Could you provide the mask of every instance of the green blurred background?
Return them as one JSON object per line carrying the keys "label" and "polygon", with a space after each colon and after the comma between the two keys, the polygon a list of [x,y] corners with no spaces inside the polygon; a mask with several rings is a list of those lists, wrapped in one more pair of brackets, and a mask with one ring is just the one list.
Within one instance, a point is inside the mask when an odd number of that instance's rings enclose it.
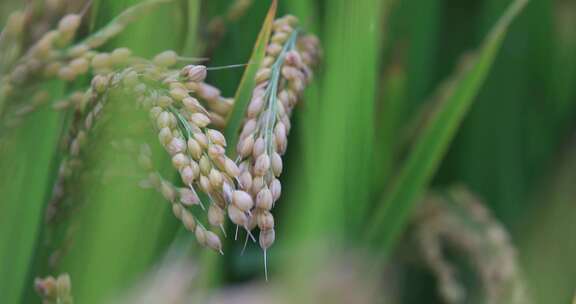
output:
{"label": "green blurred background", "polygon": [[[331,248],[363,248],[376,266],[394,260],[403,244],[402,233],[427,188],[443,189],[459,182],[477,194],[510,233],[534,303],[570,303],[576,287],[576,118],[576,2],[567,0],[530,0],[509,27],[496,25],[514,0],[279,0],[278,16],[289,13],[298,16],[304,29],[319,36],[325,57],[295,115],[282,181],[284,194],[274,213],[277,220],[277,241],[270,253],[273,280],[315,261],[293,257],[321,243]],[[178,224],[159,194],[138,188],[137,165],[114,150],[109,139],[136,135],[153,144],[154,136],[135,127],[143,117],[112,105],[111,114],[89,146],[87,174],[77,181],[68,199],[77,208],[56,224],[45,224],[43,214],[61,154],[57,143],[67,116],[47,108],[31,115],[22,126],[9,133],[0,153],[0,303],[40,303],[33,289],[33,277],[70,272],[76,303],[102,303],[134,285],[161,260],[169,248],[183,248],[181,254],[196,261],[201,269],[196,288],[233,286],[262,277],[261,251],[253,244],[240,256],[242,243],[227,242],[224,257],[202,251]],[[208,26],[215,17],[224,15],[234,0],[177,0],[132,24],[122,35],[106,45],[105,49],[129,45],[137,54],[149,57],[168,48],[189,56],[209,55],[209,67],[247,62],[271,1],[255,0],[238,20],[228,21],[218,43]],[[392,277],[401,292],[413,295],[399,297],[399,303],[441,303],[434,291],[435,281],[431,276],[406,270],[404,279]],[[98,28],[138,0],[93,0],[84,35]],[[220,87],[224,96],[233,96],[244,70],[240,69],[211,71],[207,81]],[[448,90],[448,94],[437,94],[438,87],[458,69],[462,57],[473,51],[476,55]],[[8,13],[22,5],[21,1],[0,0],[0,20],[3,25]],[[55,97],[73,89],[55,81],[45,85]],[[175,174],[157,146],[155,155],[165,175]],[[52,254],[65,251],[55,267],[49,266]],[[306,279],[306,270],[295,271]]]}

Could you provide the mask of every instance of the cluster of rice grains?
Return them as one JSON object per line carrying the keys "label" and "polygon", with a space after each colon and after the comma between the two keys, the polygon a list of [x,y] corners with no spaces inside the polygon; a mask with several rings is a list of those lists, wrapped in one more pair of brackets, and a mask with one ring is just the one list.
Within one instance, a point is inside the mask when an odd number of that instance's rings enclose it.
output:
{"label": "cluster of rice grains", "polygon": [[[198,65],[189,65],[179,71],[162,79],[163,88],[150,87],[138,89],[138,100],[149,112],[158,134],[159,141],[171,157],[173,166],[180,173],[181,181],[186,187],[174,192],[174,187],[158,179],[152,170],[149,179],[150,183],[158,188],[165,198],[173,203],[174,215],[183,222],[186,228],[194,232],[199,243],[222,253],[222,244],[218,236],[204,227],[201,223],[186,207],[192,205],[203,206],[197,193],[199,190],[209,198],[208,217],[210,225],[224,230],[225,211],[232,198],[235,180],[239,175],[239,170],[235,162],[225,155],[226,140],[223,134],[209,126],[212,122],[210,113],[197,98],[201,98],[207,90],[217,92],[216,89],[202,82],[206,76],[206,67]],[[141,155],[141,164],[149,169],[149,158],[145,153]],[[219,94],[213,94],[215,98],[221,98]]]}
{"label": "cluster of rice grains", "polygon": [[70,276],[66,273],[64,273],[55,278],[55,277],[50,276],[43,278],[36,278],[34,283],[36,292],[41,296],[43,304],[73,304],[73,299],[71,293],[71,281]]}
{"label": "cluster of rice grains", "polygon": [[[73,43],[76,33],[82,22],[82,14],[71,14],[63,16],[54,30],[48,30],[19,57],[9,64],[1,65],[8,71],[0,80],[0,116],[21,118],[24,114],[32,112],[50,98],[46,92],[39,90],[39,98],[19,98],[23,91],[35,88],[43,81],[56,78],[69,83],[84,75],[93,75],[89,88],[78,90],[53,104],[53,108],[60,110],[73,110],[74,114],[64,141],[66,149],[46,212],[47,220],[51,221],[58,215],[69,184],[82,168],[83,152],[106,107],[112,93],[116,91],[133,96],[140,108],[148,112],[159,141],[170,156],[173,166],[179,173],[182,186],[175,186],[156,171],[147,145],[141,143],[138,162],[147,172],[146,185],[156,189],[171,203],[174,215],[192,232],[200,245],[222,253],[222,242],[215,230],[222,230],[224,237],[226,217],[236,226],[236,238],[239,227],[246,231],[247,238],[257,241],[250,232],[259,227],[259,243],[264,252],[264,261],[266,265],[266,251],[275,240],[274,219],[270,211],[281,194],[281,185],[278,179],[282,171],[282,156],[286,151],[292,111],[312,76],[311,68],[318,62],[320,55],[318,40],[312,36],[302,34],[297,28],[297,19],[291,15],[275,20],[271,38],[256,76],[256,86],[243,123],[235,161],[225,154],[227,142],[225,136],[218,130],[223,129],[234,105],[234,99],[222,97],[218,89],[204,82],[209,68],[202,65],[179,65],[185,59],[173,51],[165,51],[150,59],[136,57],[129,48],[119,48],[107,53],[95,50],[120,32],[131,22],[157,5],[170,0],[150,0],[129,8],[101,30],[77,43]],[[23,31],[21,20],[16,17],[11,18],[7,35],[17,36],[17,31]],[[200,209],[206,210],[208,225],[204,225],[197,215]]]}
{"label": "cluster of rice grains", "polygon": [[445,192],[433,193],[427,196],[421,208],[417,209],[412,225],[411,236],[416,244],[417,254],[437,278],[439,294],[446,303],[480,302],[485,303],[532,303],[530,295],[525,285],[524,276],[519,265],[516,250],[505,227],[494,218],[482,201],[466,188],[460,185],[451,187]]}
{"label": "cluster of rice grains", "polygon": [[278,179],[282,171],[282,159],[287,147],[287,135],[290,129],[290,116],[305,87],[312,78],[311,68],[318,62],[320,56],[318,40],[312,36],[302,35],[295,28],[297,21],[292,15],[274,21],[274,30],[264,58],[256,75],[256,86],[246,113],[237,147],[237,160],[233,161],[225,155],[226,140],[223,134],[208,126],[220,124],[213,118],[225,117],[230,110],[232,102],[219,96],[216,89],[202,82],[206,76],[207,68],[197,65],[189,65],[160,81],[167,86],[163,90],[154,89],[140,90],[139,100],[148,109],[158,131],[159,141],[171,156],[173,165],[179,172],[184,188],[175,187],[161,177],[151,166],[149,153],[145,148],[140,154],[140,163],[149,171],[148,184],[157,189],[168,201],[172,202],[175,216],[181,220],[188,229],[194,232],[199,243],[220,252],[222,244],[217,234],[206,229],[197,218],[185,208],[194,204],[204,208],[198,192],[205,194],[209,202],[208,221],[211,226],[222,229],[225,235],[224,224],[226,215],[236,227],[236,238],[240,227],[247,232],[246,240],[253,237],[251,231],[259,227],[259,243],[263,251],[266,266],[266,251],[275,240],[274,219],[270,211],[280,196],[281,185]]}
{"label": "cluster of rice grains", "polygon": [[245,195],[235,195],[229,210],[230,218],[236,225],[253,229],[258,226],[260,230],[259,243],[264,252],[264,259],[266,259],[266,251],[275,241],[274,218],[270,212],[281,193],[281,184],[278,178],[282,172],[283,165],[281,156],[285,153],[287,146],[287,135],[291,127],[290,118],[295,105],[300,98],[305,87],[312,78],[311,68],[316,65],[320,57],[319,44],[314,36],[300,34],[296,28],[298,20],[292,16],[286,16],[275,21],[270,42],[266,50],[266,55],[256,75],[256,86],[246,112],[246,117],[237,146],[240,172],[239,187],[253,198],[254,204],[243,205]]}
{"label": "cluster of rice grains", "polygon": [[[174,214],[182,220],[186,227],[195,233],[199,243],[217,251],[221,251],[221,242],[218,236],[204,227],[191,213],[186,210],[187,206],[200,204],[197,188],[210,197],[209,217],[211,225],[223,228],[226,205],[226,189],[232,189],[233,180],[238,176],[239,170],[236,164],[224,154],[226,143],[223,134],[207,125],[221,126],[233,103],[230,99],[222,98],[218,89],[203,82],[206,76],[207,68],[201,65],[188,65],[181,69],[171,69],[178,61],[178,55],[172,51],[166,51],[157,55],[151,61],[140,59],[128,66],[120,69],[105,70],[93,78],[91,88],[85,91],[80,115],[75,116],[70,132],[68,156],[62,163],[53,198],[49,210],[57,210],[66,183],[81,163],[80,155],[90,133],[102,112],[111,91],[117,89],[134,96],[139,106],[148,111],[161,144],[171,157],[173,166],[180,174],[182,182],[187,188],[180,188],[176,190],[152,173],[148,179],[173,205]],[[98,54],[106,56],[97,61],[99,68],[111,69],[114,53],[120,50],[128,55],[126,60],[137,60],[125,49],[118,49],[110,54]],[[147,153],[141,153],[140,162],[148,171],[153,169],[151,159]]]}
{"label": "cluster of rice grains", "polygon": [[[0,35],[0,93],[0,127],[4,128],[16,125],[24,115],[32,112],[50,100],[47,91],[43,90],[42,83],[57,78],[67,82],[72,82],[84,75],[93,72],[97,74],[106,74],[116,69],[132,65],[130,49],[122,48],[108,54],[95,50],[119,34],[131,23],[158,6],[172,0],[149,0],[129,8],[119,15],[109,24],[97,32],[78,42],[74,42],[85,12],[89,6],[85,6],[83,12],[67,14],[63,16],[57,21],[54,29],[50,30],[45,29],[37,33],[38,38],[28,43],[22,42],[29,27],[34,28],[35,23],[30,16],[29,8],[21,12],[15,12],[11,14],[5,27]],[[68,101],[59,103],[53,106],[60,108],[74,100],[81,99],[79,94],[72,94]]]}

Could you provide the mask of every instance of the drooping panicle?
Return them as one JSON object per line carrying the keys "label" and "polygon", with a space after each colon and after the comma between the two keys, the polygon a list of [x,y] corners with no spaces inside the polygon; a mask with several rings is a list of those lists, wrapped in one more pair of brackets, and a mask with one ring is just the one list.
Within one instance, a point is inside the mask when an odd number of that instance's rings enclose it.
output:
{"label": "drooping panicle", "polygon": [[321,54],[318,41],[314,36],[303,34],[298,28],[298,20],[293,16],[289,15],[276,20],[273,25],[273,32],[266,49],[266,54],[256,74],[256,85],[250,102],[246,110],[246,115],[236,149],[240,171],[239,184],[241,189],[250,194],[254,202],[249,211],[243,210],[248,219],[252,218],[260,230],[259,243],[264,252],[272,245],[275,239],[274,220],[271,210],[280,197],[281,185],[279,178],[283,170],[282,156],[287,150],[287,136],[291,127],[290,119],[295,106],[300,99],[305,88],[312,78],[312,68],[318,63]]}

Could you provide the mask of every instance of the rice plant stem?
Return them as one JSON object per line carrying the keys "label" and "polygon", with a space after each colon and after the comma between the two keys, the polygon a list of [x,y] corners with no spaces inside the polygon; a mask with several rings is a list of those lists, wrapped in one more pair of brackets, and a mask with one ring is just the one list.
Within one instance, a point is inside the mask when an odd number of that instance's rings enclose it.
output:
{"label": "rice plant stem", "polygon": [[169,108],[170,112],[174,114],[176,117],[178,121],[180,126],[185,130],[184,135],[186,139],[187,140],[191,138],[192,136],[192,132],[186,120],[179,112],[174,106],[169,106]]}
{"label": "rice plant stem", "polygon": [[266,147],[268,155],[272,155],[273,151],[272,140],[271,141],[273,129],[276,119],[277,111],[276,107],[278,90],[278,85],[280,80],[281,70],[284,63],[286,53],[294,48],[299,32],[296,28],[292,33],[275,62],[271,67],[272,73],[270,80],[270,84],[267,88],[265,95],[268,100],[268,105],[267,107],[270,111],[267,116],[265,140]]}

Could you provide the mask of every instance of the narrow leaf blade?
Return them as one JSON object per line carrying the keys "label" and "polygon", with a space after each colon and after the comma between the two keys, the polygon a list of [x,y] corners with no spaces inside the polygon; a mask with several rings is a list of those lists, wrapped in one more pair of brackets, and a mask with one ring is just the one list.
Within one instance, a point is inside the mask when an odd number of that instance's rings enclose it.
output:
{"label": "narrow leaf blade", "polygon": [[235,95],[234,107],[227,118],[227,125],[225,129],[225,135],[228,140],[228,154],[233,153],[235,148],[241,123],[247,106],[251,98],[255,85],[255,76],[259,66],[258,64],[262,61],[265,55],[265,50],[271,34],[272,26],[276,13],[277,5],[277,1],[273,0],[267,14],[253,49],[249,62],[250,63],[246,68]]}
{"label": "narrow leaf blade", "polygon": [[420,197],[429,183],[458,128],[479,91],[490,69],[510,24],[523,8],[528,0],[517,0],[510,6],[487,37],[476,56],[469,65],[457,79],[449,93],[445,95],[445,100],[440,101],[441,105],[427,123],[427,127],[423,129],[392,187],[383,197],[368,227],[367,238],[371,243],[375,243],[387,253],[391,249]]}

